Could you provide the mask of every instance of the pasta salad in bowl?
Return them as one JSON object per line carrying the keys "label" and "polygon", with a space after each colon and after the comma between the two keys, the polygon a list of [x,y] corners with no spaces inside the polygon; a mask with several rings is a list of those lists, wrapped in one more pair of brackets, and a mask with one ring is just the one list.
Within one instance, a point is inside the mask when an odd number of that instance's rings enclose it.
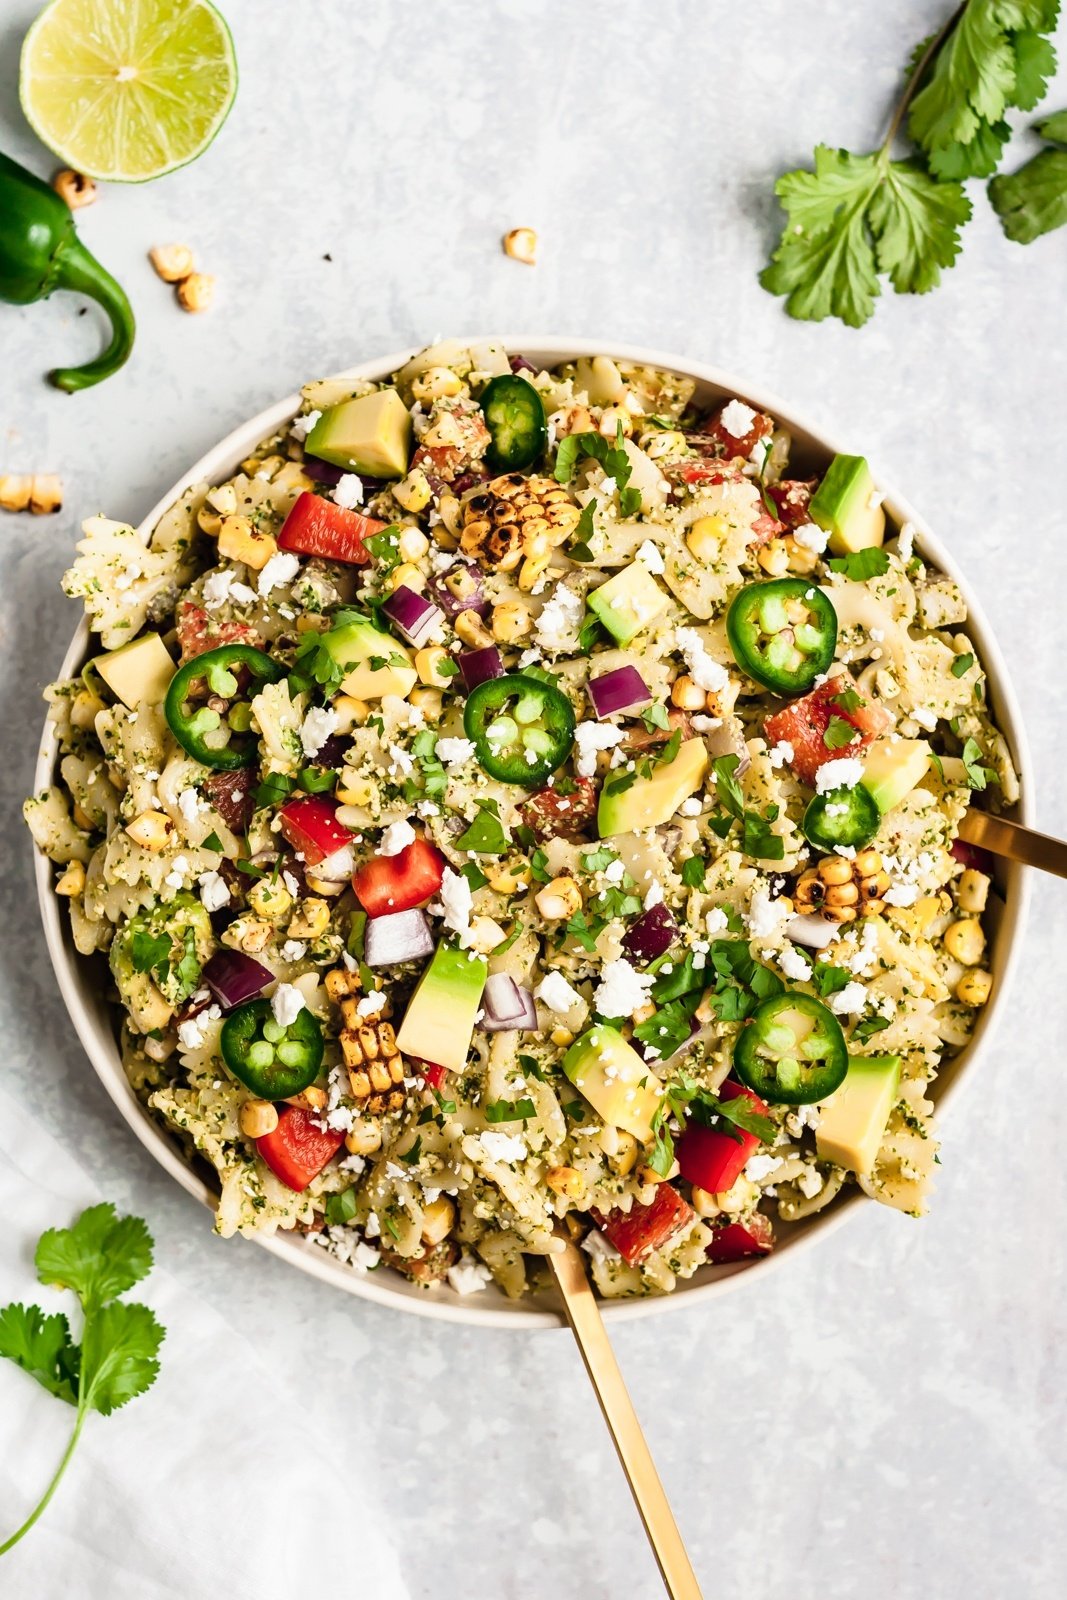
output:
{"label": "pasta salad in bowl", "polygon": [[634,352],[484,339],[444,344],[308,386],[221,444],[140,528],[93,516],[63,586],[88,615],[50,700],[39,786],[24,812],[40,852],[46,923],[64,994],[96,1066],[142,1138],[186,1186],[211,1201],[220,1235],[246,1234],[354,1292],[445,1315],[548,1321],[544,1258],[566,1233],[581,1240],[599,1294],[621,1312],[712,1289],[819,1228],[861,1194],[913,1215],[923,1212],[937,1150],[933,1105],[1000,1001],[1022,890],[956,834],[967,805],[1017,806],[1019,731],[994,649],[943,553],[876,481],[864,457],[833,452],[779,409],[709,372]]}

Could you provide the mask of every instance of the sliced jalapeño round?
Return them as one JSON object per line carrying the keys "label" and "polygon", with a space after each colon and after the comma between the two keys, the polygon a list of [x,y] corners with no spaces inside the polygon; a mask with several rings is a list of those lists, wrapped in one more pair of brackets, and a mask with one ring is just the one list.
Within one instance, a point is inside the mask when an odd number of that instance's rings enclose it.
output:
{"label": "sliced jalape\u00f1o round", "polygon": [[480,403],[491,438],[488,459],[494,469],[501,471],[519,471],[531,466],[543,456],[547,443],[547,422],[543,403],[538,392],[528,380],[515,374],[504,374],[491,380],[483,391]]}
{"label": "sliced jalape\u00f1o round", "polygon": [[880,826],[881,814],[872,794],[860,785],[850,788],[840,788],[815,796],[808,804],[801,824],[802,832],[809,843],[829,853],[841,846],[862,849],[873,840]]}
{"label": "sliced jalape\u00f1o round", "polygon": [[323,1059],[324,1047],[322,1029],[316,1017],[305,1007],[286,1026],[276,1020],[269,999],[256,999],[238,1007],[226,1018],[221,1031],[221,1051],[227,1066],[234,1076],[258,1097],[270,1100],[286,1099],[303,1092],[317,1077]]}
{"label": "sliced jalape\u00f1o round", "polygon": [[[248,699],[241,691],[241,681],[274,682],[283,677],[283,669],[264,652],[249,645],[234,643],[201,653],[180,668],[170,683],[164,704],[165,718],[177,742],[196,760],[219,771],[234,770],[251,764],[256,758],[256,738],[250,734]],[[224,714],[209,702],[221,700],[229,702]]]}
{"label": "sliced jalape\u00f1o round", "polygon": [[737,1038],[733,1053],[733,1064],[737,1077],[751,1090],[767,1101],[795,1105],[819,1102],[833,1093],[843,1080],[848,1068],[848,1051],[842,1028],[833,1013],[819,1000],[802,992],[791,991],[770,997],[759,1004]]}
{"label": "sliced jalape\u00f1o round", "polygon": [[464,711],[464,731],[473,743],[478,761],[491,777],[528,788],[538,788],[564,763],[572,748],[575,725],[574,711],[568,698],[561,690],[532,676],[516,673],[484,681],[469,694]]}
{"label": "sliced jalape\u00f1o round", "polygon": [[826,672],[834,659],[837,637],[837,615],[829,598],[807,578],[786,578],[749,584],[736,595],[728,611],[726,625],[728,638],[734,657],[743,671],[761,685],[783,696],[807,691],[819,675]]}

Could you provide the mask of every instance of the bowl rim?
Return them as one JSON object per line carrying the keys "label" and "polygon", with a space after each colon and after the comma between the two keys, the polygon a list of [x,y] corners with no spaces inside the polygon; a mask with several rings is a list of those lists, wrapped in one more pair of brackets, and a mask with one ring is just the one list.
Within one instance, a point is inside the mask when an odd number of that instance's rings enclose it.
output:
{"label": "bowl rim", "polygon": [[[109,1097],[141,1143],[188,1194],[211,1207],[215,1197],[136,1096],[125,1075],[115,1039],[86,1008],[81,957],[74,949],[52,886],[51,862],[34,848],[34,873],[49,957],[74,1029]],[[506,1300],[495,1287],[462,1298],[449,1289],[421,1290],[398,1275],[357,1274],[301,1235],[252,1236],[267,1251],[318,1280],[381,1306],[458,1324],[515,1329],[565,1326],[561,1312]],[[835,431],[828,432],[771,391],[712,364],[607,338],[594,340],[533,333],[456,335],[460,348],[498,344],[511,353],[527,352],[544,366],[609,353],[614,358],[673,371],[721,393],[741,398],[831,454],[846,452]],[[967,632],[973,637],[987,674],[998,726],[1008,740],[1020,778],[1019,819],[1031,823],[1033,784],[1031,757],[1021,714],[1006,663],[981,606],[947,550],[922,516],[872,463],[888,511],[898,524],[913,523],[918,547],[959,586],[968,608]],[[714,1275],[701,1282],[686,1281],[671,1295],[600,1302],[609,1322],[629,1321],[707,1302],[751,1277],[753,1284],[856,1214],[866,1198],[855,1186],[842,1198],[786,1235],[789,1242],[762,1258],[712,1270]],[[937,1093],[938,1113],[971,1077],[999,1022],[1019,957],[1030,896],[1030,878],[1020,867],[1007,868],[1004,920],[996,941],[997,976],[992,996],[966,1049],[951,1061],[954,1071]],[[300,408],[301,394],[295,391],[241,423],[205,452],[149,510],[136,529],[146,541],[161,516],[190,485],[228,471]],[[390,376],[427,346],[421,345],[353,364],[333,376],[377,380]],[[34,777],[35,793],[53,780],[58,744],[54,724],[46,721]],[[91,640],[86,617],[81,618],[56,676],[69,677],[83,664]]]}

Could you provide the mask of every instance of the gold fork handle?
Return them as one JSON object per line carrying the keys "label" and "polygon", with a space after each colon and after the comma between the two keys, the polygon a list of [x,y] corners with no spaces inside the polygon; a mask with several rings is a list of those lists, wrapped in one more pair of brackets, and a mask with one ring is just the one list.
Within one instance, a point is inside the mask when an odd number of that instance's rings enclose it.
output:
{"label": "gold fork handle", "polygon": [[970,808],[965,814],[959,826],[959,836],[966,841],[1007,859],[1036,868],[1067,879],[1067,842],[1037,832],[1019,824]]}
{"label": "gold fork handle", "polygon": [[702,1600],[701,1592],[610,1343],[577,1246],[568,1239],[565,1251],[549,1257],[563,1299],[566,1316],[580,1351],[633,1496],[670,1600]]}

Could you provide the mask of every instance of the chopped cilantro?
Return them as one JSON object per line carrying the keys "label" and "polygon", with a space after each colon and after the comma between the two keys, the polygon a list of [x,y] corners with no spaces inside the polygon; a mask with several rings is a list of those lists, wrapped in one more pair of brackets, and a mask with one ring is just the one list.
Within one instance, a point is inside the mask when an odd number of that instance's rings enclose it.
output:
{"label": "chopped cilantro", "polygon": [[490,808],[491,802],[481,802],[476,816],[456,841],[457,847],[473,853],[492,855],[504,855],[508,848],[508,840],[501,822]]}
{"label": "chopped cilantro", "polygon": [[536,1110],[533,1100],[526,1098],[521,1098],[515,1101],[501,1100],[487,1102],[485,1106],[486,1119],[490,1124],[517,1120],[527,1120],[535,1116]]}
{"label": "chopped cilantro", "polygon": [[877,547],[869,547],[838,558],[831,558],[828,562],[830,569],[835,572],[844,574],[850,580],[859,582],[884,575],[889,568],[889,559],[885,550]]}
{"label": "chopped cilantro", "polygon": [[684,885],[690,888],[703,889],[704,885],[707,863],[703,858],[696,856],[690,856],[681,865],[681,878]]}
{"label": "chopped cilantro", "polygon": [[956,656],[951,667],[952,676],[960,678],[970,670],[974,663],[974,657],[972,653],[965,653]]}
{"label": "chopped cilantro", "polygon": [[832,715],[823,736],[823,743],[826,748],[832,750],[841,749],[853,743],[859,736],[857,728],[850,722],[836,715]]}

